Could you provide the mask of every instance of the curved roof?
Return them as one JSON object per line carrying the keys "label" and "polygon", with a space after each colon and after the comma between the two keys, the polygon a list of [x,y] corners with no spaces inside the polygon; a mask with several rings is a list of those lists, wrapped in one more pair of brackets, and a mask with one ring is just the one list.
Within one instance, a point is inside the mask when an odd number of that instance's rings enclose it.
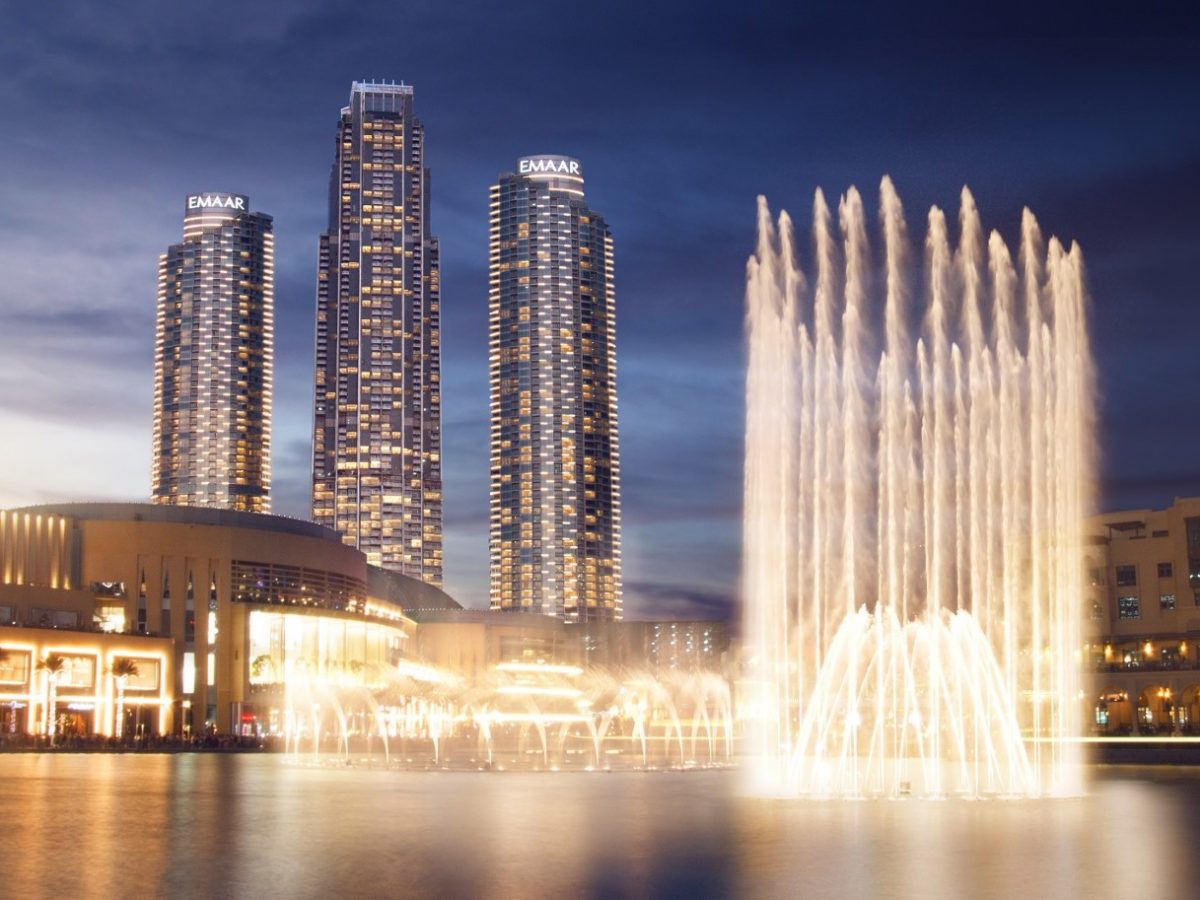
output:
{"label": "curved roof", "polygon": [[398,572],[383,569],[372,565],[367,565],[368,591],[373,595],[386,599],[399,606],[407,612],[414,610],[462,610],[461,605],[442,590],[432,585]]}
{"label": "curved roof", "polygon": [[[338,532],[311,522],[289,517],[204,507],[191,507],[142,503],[86,502],[30,506],[12,509],[6,512],[48,516],[59,516],[87,521],[121,521],[208,526],[245,529],[326,540],[342,546],[341,536]],[[454,610],[462,608],[460,604],[439,588],[403,574],[367,565],[368,589],[372,595],[388,601],[405,610],[416,609]]]}
{"label": "curved roof", "polygon": [[192,507],[139,503],[86,502],[82,503],[51,504],[14,508],[8,512],[70,517],[82,520],[132,521],[242,528],[260,531],[268,531],[340,542],[340,535],[335,531],[308,521],[282,516],[203,507]]}

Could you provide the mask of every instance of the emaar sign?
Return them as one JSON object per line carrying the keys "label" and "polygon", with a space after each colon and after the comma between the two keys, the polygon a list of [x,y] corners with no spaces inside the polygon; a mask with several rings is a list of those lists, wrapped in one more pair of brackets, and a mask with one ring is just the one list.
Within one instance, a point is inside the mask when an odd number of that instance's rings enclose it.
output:
{"label": "emaar sign", "polygon": [[582,179],[582,171],[580,162],[572,158],[560,156],[541,155],[518,159],[518,172],[522,175],[552,175],[571,176]]}
{"label": "emaar sign", "polygon": [[188,195],[186,199],[186,211],[190,213],[212,209],[239,212],[246,212],[248,207],[248,197],[243,195],[236,195],[225,193],[210,192],[194,195]]}

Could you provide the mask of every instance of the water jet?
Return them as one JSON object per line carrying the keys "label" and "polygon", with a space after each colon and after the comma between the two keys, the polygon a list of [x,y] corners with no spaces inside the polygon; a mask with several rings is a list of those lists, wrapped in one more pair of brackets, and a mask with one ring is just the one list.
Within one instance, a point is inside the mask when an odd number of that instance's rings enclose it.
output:
{"label": "water jet", "polygon": [[1016,262],[995,231],[986,239],[971,192],[962,189],[958,247],[952,247],[945,215],[936,207],[929,211],[923,276],[915,277],[900,198],[887,177],[881,182],[882,257],[873,268],[862,199],[853,187],[838,202],[836,224],[820,190],[814,202],[812,277],[799,266],[792,222],[785,212],[773,223],[765,199],[759,200],[758,245],[747,271],[748,370],[743,591],[747,678],[742,700],[752,791],[785,796],[1041,796],[1079,793],[1080,671],[1083,570],[1079,532],[1093,495],[1093,371],[1087,335],[1081,251],[1052,238],[1044,248],[1035,218],[1025,210]]}

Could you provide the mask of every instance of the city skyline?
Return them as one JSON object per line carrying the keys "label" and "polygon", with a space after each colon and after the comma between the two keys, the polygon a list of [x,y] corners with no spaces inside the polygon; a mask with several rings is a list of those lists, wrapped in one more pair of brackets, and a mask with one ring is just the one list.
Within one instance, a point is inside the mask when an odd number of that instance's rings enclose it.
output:
{"label": "city skyline", "polygon": [[[154,258],[177,225],[176,198],[201,185],[229,185],[249,192],[276,216],[279,252],[275,512],[307,517],[314,251],[322,225],[330,117],[354,76],[402,78],[420,90],[437,195],[432,214],[444,247],[447,589],[469,605],[487,605],[486,187],[508,160],[534,147],[552,147],[587,160],[621,236],[623,451],[627,610],[725,614],[734,596],[740,556],[743,266],[752,248],[755,193],[802,216],[815,186],[859,185],[874,210],[878,178],[890,171],[912,209],[953,204],[962,183],[970,183],[986,216],[1011,239],[1026,201],[1049,231],[1085,246],[1102,396],[1103,508],[1166,505],[1173,495],[1200,494],[1193,417],[1170,387],[1190,384],[1189,336],[1200,324],[1190,280],[1200,186],[1200,126],[1185,111],[1197,87],[1187,23],[1165,20],[1112,24],[1046,11],[1031,34],[949,13],[935,27],[883,13],[874,29],[829,13],[689,16],[668,4],[643,13],[646,49],[630,50],[617,20],[589,10],[578,52],[621,64],[586,76],[582,91],[558,78],[560,57],[534,51],[521,83],[534,99],[534,117],[513,116],[493,82],[509,40],[539,47],[556,26],[535,16],[494,17],[481,8],[453,20],[419,8],[402,17],[370,4],[301,6],[279,17],[249,11],[242,44],[227,44],[220,6],[195,18],[151,22],[138,3],[101,11],[72,5],[54,19],[34,8],[4,11],[4,94],[11,138],[0,151],[6,171],[0,232],[12,275],[3,295],[0,507],[47,500],[145,496],[152,359]],[[851,67],[823,40],[850,25],[857,40]],[[479,49],[469,64],[449,71],[447,54],[467,44]],[[154,128],[131,130],[124,122],[131,109],[153,113]],[[236,63],[249,47],[262,66],[257,84]],[[398,59],[390,32],[421,33]],[[36,101],[49,88],[58,99],[52,115]],[[244,153],[248,137],[271,152]],[[655,39],[673,50],[664,63]]]}

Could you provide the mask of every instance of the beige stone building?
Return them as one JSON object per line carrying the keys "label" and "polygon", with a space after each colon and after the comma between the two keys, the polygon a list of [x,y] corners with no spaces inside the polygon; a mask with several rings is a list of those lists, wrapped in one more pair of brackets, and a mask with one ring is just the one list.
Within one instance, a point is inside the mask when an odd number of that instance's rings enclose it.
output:
{"label": "beige stone building", "polygon": [[[175,712],[171,687],[174,678],[172,645],[169,640],[144,636],[96,634],[68,629],[8,625],[0,626],[0,734],[114,735],[118,718],[122,719],[124,735],[167,734],[173,729]],[[35,591],[30,593],[28,607],[14,593],[0,589],[0,611],[8,621],[42,617],[44,608]],[[133,663],[132,674],[121,674],[120,660]],[[61,659],[61,668],[50,670],[45,661]]]}
{"label": "beige stone building", "polygon": [[[288,518],[227,510],[140,504],[75,504],[0,511],[0,724],[11,733],[93,735],[136,734],[305,735],[306,748],[335,735],[368,739],[377,731],[409,734],[428,728],[425,684],[453,683],[467,690],[516,677],[573,679],[594,668],[617,678],[623,673],[715,673],[724,667],[730,638],[721,622],[569,622],[555,616],[463,609],[440,589],[402,574],[368,565],[366,555],[321,526]],[[50,656],[65,660],[53,679],[42,661]],[[134,662],[138,673],[119,676],[124,658]]]}
{"label": "beige stone building", "polygon": [[1162,510],[1139,509],[1102,514],[1089,521],[1088,575],[1092,638],[1085,649],[1087,666],[1095,673],[1094,694],[1089,703],[1093,727],[1097,733],[1200,733],[1200,498],[1185,498]]}
{"label": "beige stone building", "polygon": [[[297,520],[223,510],[132,504],[74,504],[0,511],[0,620],[14,625],[0,631],[0,645],[8,661],[0,672],[0,701],[9,703],[10,727],[39,734],[42,678],[36,664],[47,652],[69,655],[80,672],[68,691],[89,691],[95,713],[76,724],[85,733],[112,734],[110,661],[119,656],[158,661],[158,668],[139,662],[139,671],[159,673],[152,696],[159,712],[150,727],[159,732],[262,732],[282,729],[287,710],[284,683],[370,688],[381,684],[387,670],[409,653],[415,625],[404,609],[458,608],[439,588],[369,566],[363,553],[342,543],[335,531]],[[23,716],[13,703],[26,704]]]}

